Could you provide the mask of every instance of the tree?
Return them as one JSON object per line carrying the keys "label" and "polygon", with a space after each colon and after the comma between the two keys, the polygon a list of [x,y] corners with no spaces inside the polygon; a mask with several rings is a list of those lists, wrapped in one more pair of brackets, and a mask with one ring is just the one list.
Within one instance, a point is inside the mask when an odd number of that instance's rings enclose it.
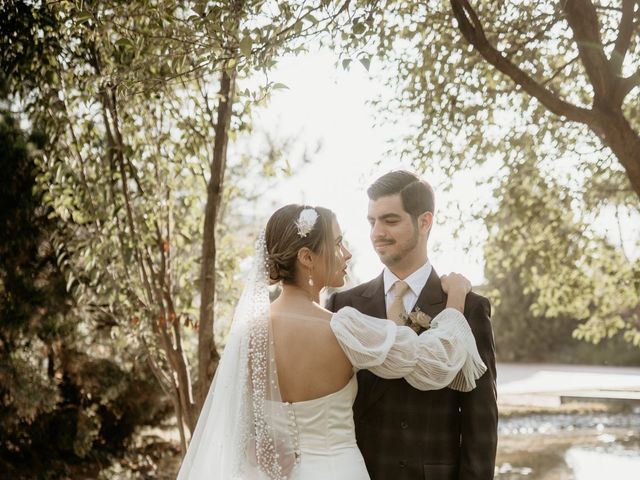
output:
{"label": "tree", "polygon": [[[70,254],[61,260],[70,290],[80,304],[87,305],[91,313],[110,317],[114,334],[136,341],[164,391],[173,402],[184,450],[186,446],[185,427],[192,431],[218,361],[213,332],[215,303],[234,302],[218,282],[218,245],[224,201],[231,197],[225,190],[228,139],[250,129],[249,107],[266,99],[271,88],[279,87],[266,76],[281,54],[303,48],[300,40],[321,30],[340,14],[337,2],[271,2],[238,0],[229,2],[98,2],[63,2],[35,6],[16,1],[3,5],[3,71],[16,101],[28,114],[29,120],[45,131],[51,139],[39,166],[38,185],[56,216],[73,228],[73,236],[59,239],[59,247]],[[264,73],[266,81],[254,89],[237,89],[237,84],[256,72]],[[195,330],[197,337],[197,382],[192,381],[188,357]],[[21,53],[35,49],[35,61],[23,62]]]}
{"label": "tree", "polygon": [[[637,217],[639,212],[638,177],[639,110],[632,93],[638,85],[638,59],[640,25],[638,1],[623,2],[622,8],[610,1],[593,4],[587,1],[473,2],[453,0],[425,2],[391,1],[382,3],[358,2],[352,6],[353,30],[339,41],[347,58],[377,56],[385,67],[379,72],[395,93],[391,98],[381,97],[374,102],[384,114],[381,121],[411,121],[411,128],[394,142],[394,153],[410,160],[418,171],[440,169],[451,180],[462,170],[472,171],[479,187],[486,187],[495,197],[477,201],[462,220],[484,222],[486,214],[497,209],[496,201],[512,193],[500,179],[506,176],[519,183],[526,177],[510,176],[527,156],[543,177],[557,179],[560,192],[571,197],[572,210],[585,225],[585,235],[596,236],[605,211],[625,209]],[[628,331],[631,339],[639,325],[632,315],[623,329]],[[522,210],[510,210],[518,218],[529,218],[525,205]],[[607,326],[589,322],[594,334]],[[546,272],[559,277],[566,269]],[[581,254],[586,259],[591,252],[584,249]],[[521,223],[524,235],[528,224]],[[446,188],[456,188],[451,181]],[[541,243],[537,253],[544,253]]]}
{"label": "tree", "polygon": [[601,236],[585,234],[586,227],[573,211],[571,195],[565,194],[556,180],[543,177],[532,159],[524,157],[502,181],[499,207],[485,218],[490,234],[485,247],[486,275],[490,288],[494,288],[496,333],[497,344],[508,346],[508,354],[540,359],[541,352],[551,353],[568,344],[571,335],[597,343],[604,339],[611,338],[622,329],[635,345],[639,345],[637,306],[640,300],[635,284],[639,273],[640,263],[630,264],[620,251]]}
{"label": "tree", "polygon": [[[524,37],[516,27],[506,21],[510,13],[508,7],[498,8],[498,19],[505,20],[505,31],[501,34],[487,36],[479,7],[476,11],[468,0],[451,0],[451,6],[458,28],[464,37],[490,65],[503,74],[554,114],[567,121],[585,124],[615,155],[625,170],[634,192],[640,197],[640,136],[638,129],[637,117],[627,116],[630,112],[624,106],[631,102],[627,97],[632,90],[640,86],[640,66],[634,61],[640,48],[640,2],[636,0],[623,0],[621,8],[607,2],[595,3],[591,0],[568,0],[551,6],[548,1],[520,5],[520,10],[530,9],[529,20],[537,29],[531,39]],[[570,52],[572,65],[558,64],[553,57],[539,53],[537,61],[531,62],[534,49],[544,47],[544,35],[563,29],[565,34],[554,35],[553,42],[563,51]],[[578,89],[560,89],[571,82],[578,85]],[[520,37],[520,41],[503,38],[514,33]],[[486,2],[481,8],[487,12],[495,9]],[[630,61],[624,61],[631,47]]]}
{"label": "tree", "polygon": [[[398,69],[385,69],[389,85],[395,88],[398,95],[383,105],[391,113],[413,112],[418,114],[414,131],[402,139],[407,148],[402,152],[417,160],[428,161],[435,153],[444,158],[452,169],[479,163],[496,151],[496,141],[515,140],[510,131],[497,135],[491,127],[512,129],[521,125],[534,129],[540,137],[548,136],[548,143],[564,156],[578,148],[583,151],[594,150],[598,155],[582,155],[576,162],[591,174],[624,168],[628,181],[615,180],[619,188],[640,194],[638,155],[639,130],[637,105],[630,94],[640,83],[637,59],[640,48],[640,3],[636,0],[595,3],[590,0],[515,2],[470,2],[466,0],[425,2],[389,1],[384,4],[363,2],[352,7],[353,31],[352,36],[344,35],[341,43],[351,55],[366,56],[374,53],[385,62],[395,64]],[[610,153],[618,160],[618,168],[611,164]],[[505,112],[515,112],[520,120],[515,119]]]}
{"label": "tree", "polygon": [[[37,198],[30,194],[35,182],[32,175],[33,160],[29,154],[27,140],[10,116],[4,112],[0,117],[0,153],[5,171],[0,192],[0,326],[0,378],[2,405],[0,445],[4,454],[23,422],[30,422],[39,416],[54,409],[59,397],[54,378],[55,364],[54,343],[58,334],[69,330],[69,323],[64,320],[71,307],[63,276],[56,266],[55,256],[46,242],[53,228],[52,222],[46,219]],[[36,344],[45,353],[29,359],[30,344]],[[46,369],[38,368],[38,360],[46,362]]]}
{"label": "tree", "polygon": [[0,469],[4,476],[15,478],[31,477],[39,471],[65,471],[69,464],[91,457],[102,457],[126,444],[137,427],[154,423],[161,418],[165,406],[149,371],[137,364],[128,345],[115,345],[107,332],[108,318],[89,319],[83,316],[83,309],[67,291],[65,277],[58,264],[58,258],[67,254],[54,248],[52,238],[65,230],[59,219],[49,218],[51,210],[42,203],[42,194],[35,189],[35,160],[39,154],[39,147],[47,141],[41,134],[33,133],[29,139],[7,112],[0,114],[0,155],[4,169],[0,187],[0,338]]}

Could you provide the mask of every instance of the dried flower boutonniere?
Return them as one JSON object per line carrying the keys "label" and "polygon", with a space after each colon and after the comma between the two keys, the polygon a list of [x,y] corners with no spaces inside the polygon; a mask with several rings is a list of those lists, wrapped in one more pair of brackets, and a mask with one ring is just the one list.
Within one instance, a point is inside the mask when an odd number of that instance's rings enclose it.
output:
{"label": "dried flower boutonniere", "polygon": [[432,318],[427,314],[425,312],[421,311],[419,307],[416,307],[415,310],[408,314],[405,319],[405,324],[413,329],[417,332],[421,329],[429,329]]}

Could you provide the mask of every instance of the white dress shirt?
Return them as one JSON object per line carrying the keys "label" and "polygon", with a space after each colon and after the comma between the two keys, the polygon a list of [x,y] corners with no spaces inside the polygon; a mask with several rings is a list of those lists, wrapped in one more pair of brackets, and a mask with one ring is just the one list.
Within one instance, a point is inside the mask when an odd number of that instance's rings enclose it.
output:
{"label": "white dress shirt", "polygon": [[[428,259],[425,264],[404,279],[410,288],[404,296],[403,301],[406,313],[410,313],[417,301],[418,297],[425,285],[432,271],[432,265]],[[385,266],[383,274],[386,308],[388,308],[394,302],[395,295],[391,287],[400,279]]]}

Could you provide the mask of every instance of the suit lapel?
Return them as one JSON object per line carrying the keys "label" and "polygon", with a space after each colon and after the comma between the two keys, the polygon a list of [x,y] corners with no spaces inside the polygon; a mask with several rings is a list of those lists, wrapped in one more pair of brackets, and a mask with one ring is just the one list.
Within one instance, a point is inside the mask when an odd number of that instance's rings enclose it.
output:
{"label": "suit lapel", "polygon": [[433,318],[445,308],[446,304],[446,297],[442,289],[440,278],[433,267],[425,285],[422,290],[414,307],[414,311],[417,307],[422,311]]}
{"label": "suit lapel", "polygon": [[354,298],[354,307],[359,311],[368,315],[380,318],[386,318],[386,308],[384,286],[383,275],[381,274],[376,278],[368,283],[368,285],[358,297]]}
{"label": "suit lapel", "polygon": [[[383,274],[381,274],[368,284],[361,294],[353,299],[353,306],[359,311],[368,315],[380,318],[386,318],[386,305],[385,298]],[[433,317],[442,311],[446,304],[446,296],[442,290],[440,278],[434,268],[432,268],[430,275],[417,300],[414,309],[418,307],[427,314]]]}
{"label": "suit lapel", "polygon": [[[417,307],[428,315],[433,318],[443,310],[446,305],[446,298],[442,290],[440,278],[433,267],[431,273],[416,302],[414,309]],[[381,318],[386,318],[386,310],[383,275],[381,275],[372,281],[368,288],[364,291],[360,299],[368,308],[358,309],[360,312]],[[391,381],[383,381],[379,377],[372,375],[374,378],[371,383],[368,394],[366,396],[367,400],[364,410],[379,400],[391,384]]]}

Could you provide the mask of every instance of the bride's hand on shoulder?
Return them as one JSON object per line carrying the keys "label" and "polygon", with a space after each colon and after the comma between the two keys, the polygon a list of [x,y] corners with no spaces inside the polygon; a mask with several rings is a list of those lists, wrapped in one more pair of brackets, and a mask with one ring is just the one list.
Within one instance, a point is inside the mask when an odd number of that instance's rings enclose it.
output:
{"label": "bride's hand on shoulder", "polygon": [[443,291],[448,294],[447,304],[447,308],[454,308],[464,313],[464,307],[466,295],[471,291],[471,283],[464,275],[457,273],[451,273],[441,277],[441,282]]}
{"label": "bride's hand on shoulder", "polygon": [[445,293],[449,293],[462,292],[466,295],[471,291],[472,287],[471,282],[463,275],[458,273],[453,272],[442,276],[441,279],[442,288]]}

